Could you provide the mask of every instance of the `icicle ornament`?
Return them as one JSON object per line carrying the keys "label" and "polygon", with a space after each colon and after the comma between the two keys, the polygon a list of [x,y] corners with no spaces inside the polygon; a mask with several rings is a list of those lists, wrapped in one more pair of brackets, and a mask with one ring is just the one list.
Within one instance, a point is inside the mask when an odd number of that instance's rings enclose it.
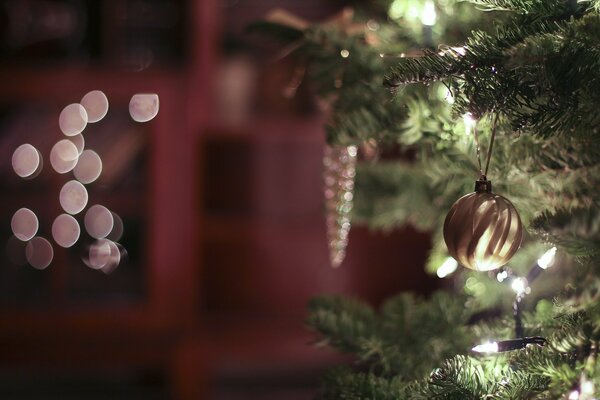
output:
{"label": "icicle ornament", "polygon": [[345,258],[351,224],[350,215],[353,207],[354,189],[358,146],[334,146],[326,145],[323,162],[324,166],[324,189],[327,236],[331,267],[339,267]]}

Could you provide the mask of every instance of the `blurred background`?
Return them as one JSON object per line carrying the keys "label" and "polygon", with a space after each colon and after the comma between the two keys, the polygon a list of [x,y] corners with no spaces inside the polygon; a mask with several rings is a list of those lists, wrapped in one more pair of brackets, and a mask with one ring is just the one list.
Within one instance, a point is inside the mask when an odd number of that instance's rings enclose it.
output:
{"label": "blurred background", "polygon": [[[352,2],[329,0],[0,0],[0,249],[0,397],[8,399],[311,399],[316,393],[319,379],[329,368],[347,360],[329,350],[313,347],[314,335],[304,327],[307,300],[318,294],[341,293],[375,303],[399,291],[431,292],[438,283],[422,272],[430,237],[409,227],[381,234],[356,225],[352,228],[347,258],[338,270],[329,266],[323,202],[322,165],[324,142],[323,117],[307,84],[291,99],[282,95],[293,76],[294,63],[248,37],[244,28],[277,6],[313,22],[326,19]],[[93,236],[82,228],[78,243],[67,249],[53,243],[52,221],[62,212],[59,194],[72,173],[58,174],[51,166],[51,151],[56,142],[64,138],[58,123],[62,109],[95,89],[105,92],[110,107],[104,120],[87,126],[80,139],[102,159],[102,174],[86,186],[89,206],[99,204],[110,210],[114,224],[112,238],[119,246],[119,261],[110,269],[94,268],[89,257],[96,249]],[[45,237],[52,248],[48,267],[33,268],[31,258],[36,251],[13,236],[11,225],[15,211],[24,207],[34,211],[39,223],[38,237]],[[133,121],[128,112],[129,99],[137,93],[156,93],[160,100],[160,110],[153,120],[143,123]],[[43,161],[27,180],[14,174],[13,151],[24,142],[36,147]],[[74,216],[83,227],[84,212]]]}

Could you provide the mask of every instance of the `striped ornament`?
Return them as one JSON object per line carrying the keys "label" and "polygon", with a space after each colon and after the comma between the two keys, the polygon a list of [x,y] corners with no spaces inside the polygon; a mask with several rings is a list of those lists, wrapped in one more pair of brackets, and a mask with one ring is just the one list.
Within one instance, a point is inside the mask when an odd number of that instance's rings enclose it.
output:
{"label": "striped ornament", "polygon": [[517,211],[513,205],[508,199],[490,192],[475,192],[463,196],[454,203],[445,220],[443,233],[449,254],[465,267],[479,271],[489,271],[505,265],[520,247],[523,234],[521,221]]}

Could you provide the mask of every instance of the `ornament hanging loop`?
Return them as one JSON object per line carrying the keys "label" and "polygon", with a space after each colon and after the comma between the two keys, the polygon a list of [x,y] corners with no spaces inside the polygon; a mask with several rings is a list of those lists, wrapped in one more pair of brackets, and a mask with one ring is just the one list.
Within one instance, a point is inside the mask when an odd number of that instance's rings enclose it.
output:
{"label": "ornament hanging loop", "polygon": [[[482,168],[481,155],[481,150],[480,146],[478,133],[476,124],[474,127],[473,131],[476,147],[476,152],[479,169],[480,177],[476,183],[475,190],[477,192],[485,191],[487,192],[491,192],[491,182],[487,181],[487,176],[494,142],[498,117],[498,114],[496,114],[493,121],[489,147],[488,148],[486,160],[485,169]],[[487,182],[489,185],[489,191],[483,185],[478,182]]]}

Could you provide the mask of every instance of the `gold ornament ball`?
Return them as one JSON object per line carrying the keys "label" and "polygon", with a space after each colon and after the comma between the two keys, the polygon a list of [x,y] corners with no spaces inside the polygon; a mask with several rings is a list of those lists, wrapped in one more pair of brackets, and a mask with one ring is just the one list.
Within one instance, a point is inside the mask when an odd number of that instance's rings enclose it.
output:
{"label": "gold ornament ball", "polygon": [[445,219],[443,234],[450,255],[465,267],[479,271],[489,271],[505,265],[512,257],[520,246],[523,234],[521,221],[518,212],[510,201],[502,196],[491,193],[491,182],[482,180],[476,182],[476,192],[465,195],[454,203]]}

